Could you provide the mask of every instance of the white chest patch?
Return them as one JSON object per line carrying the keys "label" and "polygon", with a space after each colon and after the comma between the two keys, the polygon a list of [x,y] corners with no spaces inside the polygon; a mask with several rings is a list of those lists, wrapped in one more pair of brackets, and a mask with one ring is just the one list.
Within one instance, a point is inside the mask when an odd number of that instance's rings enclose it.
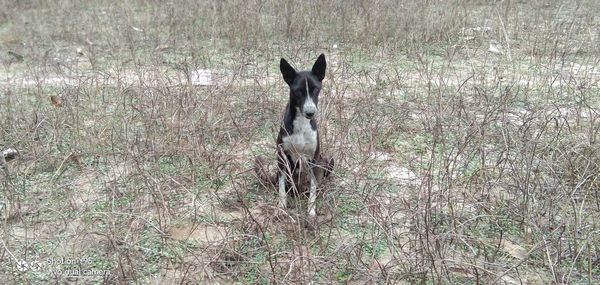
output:
{"label": "white chest patch", "polygon": [[293,122],[293,128],[294,126],[293,134],[283,137],[283,148],[291,154],[293,162],[294,163],[300,158],[313,159],[317,144],[317,132],[311,128],[310,122],[311,121],[298,113]]}

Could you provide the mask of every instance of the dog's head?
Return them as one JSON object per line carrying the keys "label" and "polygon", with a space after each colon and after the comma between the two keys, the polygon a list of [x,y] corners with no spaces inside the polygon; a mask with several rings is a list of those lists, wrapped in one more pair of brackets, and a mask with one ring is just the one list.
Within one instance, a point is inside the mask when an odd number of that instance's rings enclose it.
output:
{"label": "dog's head", "polygon": [[317,59],[310,71],[303,71],[297,72],[285,59],[281,58],[280,67],[284,80],[290,86],[290,107],[296,107],[301,114],[308,119],[312,119],[317,113],[318,98],[325,75],[326,65],[325,55],[321,54]]}

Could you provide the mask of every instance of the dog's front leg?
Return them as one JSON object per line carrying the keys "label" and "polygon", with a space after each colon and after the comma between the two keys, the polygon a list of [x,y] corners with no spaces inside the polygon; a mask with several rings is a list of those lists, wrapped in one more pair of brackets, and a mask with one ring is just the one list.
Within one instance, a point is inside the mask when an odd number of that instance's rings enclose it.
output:
{"label": "dog's front leg", "polygon": [[289,166],[289,162],[286,155],[282,145],[278,143],[277,147],[278,165],[278,183],[279,203],[279,207],[285,210],[287,206],[287,198],[286,179],[287,171],[286,171]]}
{"label": "dog's front leg", "polygon": [[315,217],[316,215],[316,204],[315,206],[316,201],[317,191],[316,192],[317,184],[316,178],[315,176],[313,167],[310,167],[309,173],[310,177],[310,190],[308,204],[308,213],[310,217]]}
{"label": "dog's front leg", "polygon": [[278,182],[279,192],[279,207],[283,209],[286,209],[287,205],[287,196],[285,179],[286,179],[284,171],[280,171],[279,176]]}

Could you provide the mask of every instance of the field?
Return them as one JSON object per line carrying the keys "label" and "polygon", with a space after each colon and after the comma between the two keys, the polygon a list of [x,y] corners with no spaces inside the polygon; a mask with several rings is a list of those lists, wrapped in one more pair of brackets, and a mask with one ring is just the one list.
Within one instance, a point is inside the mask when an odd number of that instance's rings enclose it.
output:
{"label": "field", "polygon": [[[231,1],[152,0],[114,1],[0,1],[0,151],[11,147],[19,151],[18,159],[8,162],[0,175],[0,279],[5,284],[553,284],[599,284],[600,280],[600,2],[593,0],[571,1],[540,0],[316,1],[235,0]],[[298,69],[309,69],[320,53],[326,53],[328,68],[318,106],[322,152],[336,159],[334,176],[322,184],[315,227],[307,227],[306,199],[292,199],[287,211],[278,210],[276,190],[262,186],[251,169],[257,154],[274,161],[274,145],[288,91],[279,71],[279,58],[284,57]]]}

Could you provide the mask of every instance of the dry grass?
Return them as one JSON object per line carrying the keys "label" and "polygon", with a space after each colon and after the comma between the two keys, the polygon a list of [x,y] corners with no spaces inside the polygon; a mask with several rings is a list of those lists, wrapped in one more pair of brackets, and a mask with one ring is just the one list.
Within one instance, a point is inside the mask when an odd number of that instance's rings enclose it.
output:
{"label": "dry grass", "polygon": [[[594,1],[400,1],[330,1],[317,3],[284,1],[86,1],[0,1],[0,123],[0,149],[15,147],[21,154],[2,175],[0,277],[7,284],[89,283],[128,284],[275,283],[507,284],[600,283],[600,95],[599,4]],[[261,187],[251,171],[254,154],[274,158],[274,140],[287,93],[276,64],[282,55],[301,68],[309,66],[321,51],[327,55],[328,71],[320,104],[322,151],[336,159],[335,177],[325,185],[318,205],[319,227],[310,230],[304,226],[306,200],[294,200],[286,214],[278,210],[276,193]],[[210,83],[200,79],[210,72]]]}

